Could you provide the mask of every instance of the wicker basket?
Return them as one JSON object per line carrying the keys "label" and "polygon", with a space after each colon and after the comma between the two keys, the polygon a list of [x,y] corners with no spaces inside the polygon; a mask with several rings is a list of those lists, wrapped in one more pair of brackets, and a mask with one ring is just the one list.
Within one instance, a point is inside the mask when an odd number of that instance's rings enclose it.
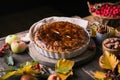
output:
{"label": "wicker basket", "polygon": [[[115,18],[109,17],[98,15],[92,12],[91,13],[90,5],[93,5],[91,4],[88,2],[87,1],[88,8],[91,15],[97,18],[99,18],[99,21],[98,22],[102,23],[100,24],[108,25],[108,26],[116,28],[120,26],[120,17]],[[101,3],[104,4],[108,4],[113,5],[113,3],[105,2],[107,3]]]}

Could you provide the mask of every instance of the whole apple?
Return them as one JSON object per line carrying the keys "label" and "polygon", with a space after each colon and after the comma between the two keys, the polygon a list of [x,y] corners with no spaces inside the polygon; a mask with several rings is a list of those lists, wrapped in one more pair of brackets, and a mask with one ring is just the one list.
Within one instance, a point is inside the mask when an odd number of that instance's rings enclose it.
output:
{"label": "whole apple", "polygon": [[5,38],[5,42],[9,44],[10,46],[11,44],[14,40],[19,40],[20,38],[16,35],[9,35]]}
{"label": "whole apple", "polygon": [[21,53],[25,51],[27,47],[27,44],[24,42],[20,40],[14,40],[11,44],[11,49],[13,53]]}
{"label": "whole apple", "polygon": [[63,80],[56,74],[51,74],[48,78],[47,80]]}
{"label": "whole apple", "polygon": [[28,74],[24,74],[21,78],[20,80],[36,80],[34,77]]}

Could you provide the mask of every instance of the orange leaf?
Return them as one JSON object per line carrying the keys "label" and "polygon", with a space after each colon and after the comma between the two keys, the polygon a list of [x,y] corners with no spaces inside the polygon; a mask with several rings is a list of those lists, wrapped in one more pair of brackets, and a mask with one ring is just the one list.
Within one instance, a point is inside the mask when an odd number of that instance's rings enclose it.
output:
{"label": "orange leaf", "polygon": [[120,64],[118,64],[118,73],[120,73]]}
{"label": "orange leaf", "polygon": [[99,79],[103,79],[107,77],[106,76],[104,72],[97,71],[96,70],[93,74],[95,78]]}
{"label": "orange leaf", "polygon": [[118,65],[119,60],[117,58],[114,54],[110,53],[107,51],[105,51],[104,55],[102,55],[99,59],[99,64],[101,68],[105,69],[109,69],[113,71],[114,71],[114,68],[115,70],[117,63]]}
{"label": "orange leaf", "polygon": [[112,78],[110,77],[106,77],[106,73],[98,71],[97,71],[93,73],[94,77],[98,80],[112,80]]}

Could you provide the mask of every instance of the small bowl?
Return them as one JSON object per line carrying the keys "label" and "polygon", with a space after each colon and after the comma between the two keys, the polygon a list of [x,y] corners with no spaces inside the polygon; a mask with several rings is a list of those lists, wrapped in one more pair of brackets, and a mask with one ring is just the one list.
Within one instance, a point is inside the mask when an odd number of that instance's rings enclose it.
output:
{"label": "small bowl", "polygon": [[[104,55],[106,50],[107,51],[113,54],[117,57],[119,58],[120,56],[120,49],[112,49],[114,48],[111,49],[105,46],[106,40],[111,39],[119,39],[120,40],[119,38],[109,38],[105,39],[102,43],[102,47],[103,53]],[[120,45],[120,44],[119,43],[119,45]]]}

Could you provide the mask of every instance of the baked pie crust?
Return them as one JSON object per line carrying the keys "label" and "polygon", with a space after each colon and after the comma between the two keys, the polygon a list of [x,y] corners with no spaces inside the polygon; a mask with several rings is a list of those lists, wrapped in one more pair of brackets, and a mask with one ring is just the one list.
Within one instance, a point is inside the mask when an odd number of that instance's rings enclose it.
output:
{"label": "baked pie crust", "polygon": [[69,22],[57,21],[59,22],[54,22],[46,25],[42,25],[35,33],[34,36],[34,40],[37,45],[41,48],[48,51],[58,53],[64,53],[73,51],[80,48],[87,43],[89,38],[88,39],[88,35],[85,30],[81,27],[75,24]]}
{"label": "baked pie crust", "polygon": [[61,17],[51,17],[40,20],[32,25],[29,31],[29,35],[31,43],[33,44],[38,53],[39,53],[46,57],[55,59],[66,58],[66,59],[69,58],[69,59],[77,56],[83,54],[86,50],[88,46],[90,41],[90,37],[89,34],[85,28],[87,25],[87,21],[85,20],[75,18]]}

